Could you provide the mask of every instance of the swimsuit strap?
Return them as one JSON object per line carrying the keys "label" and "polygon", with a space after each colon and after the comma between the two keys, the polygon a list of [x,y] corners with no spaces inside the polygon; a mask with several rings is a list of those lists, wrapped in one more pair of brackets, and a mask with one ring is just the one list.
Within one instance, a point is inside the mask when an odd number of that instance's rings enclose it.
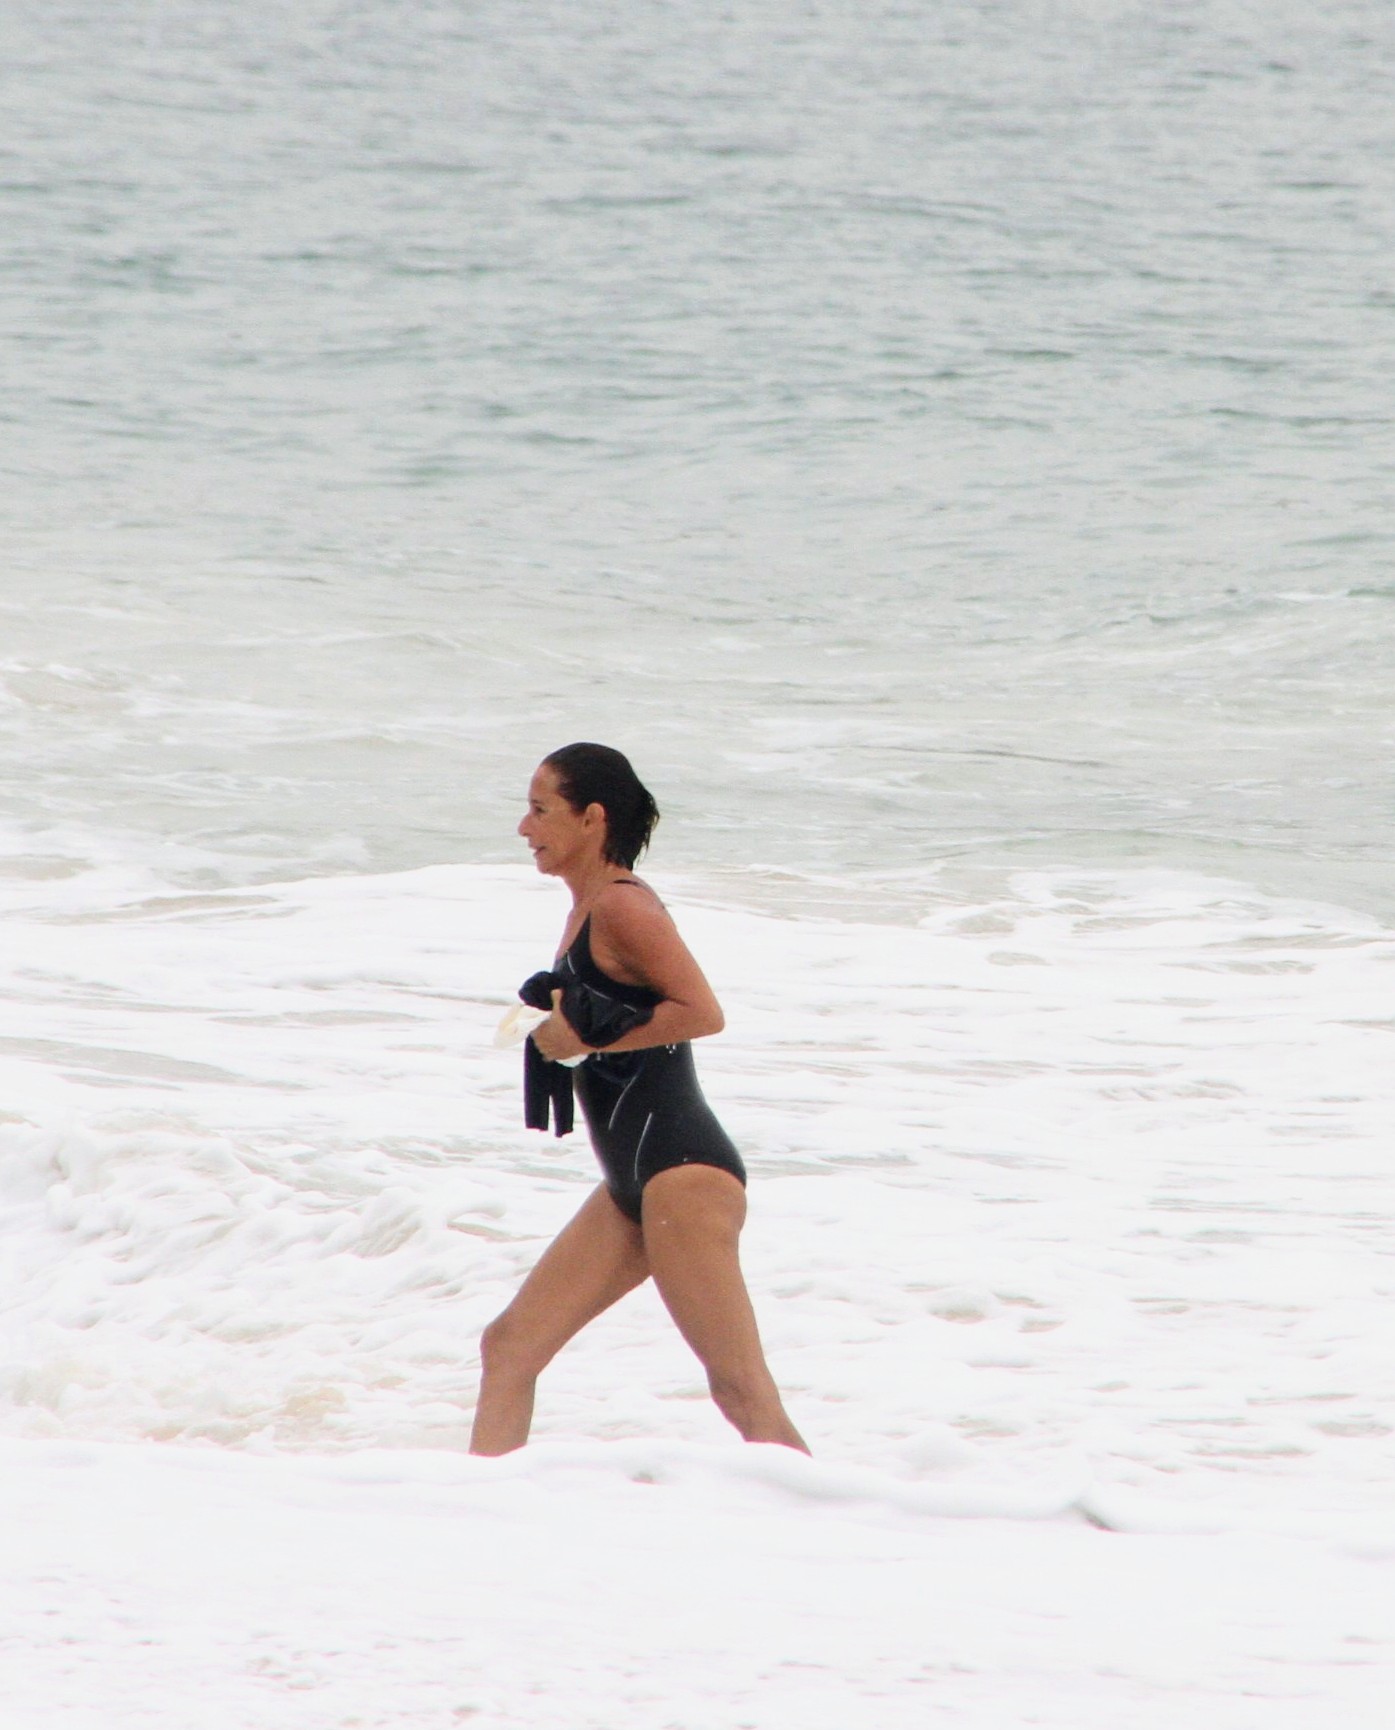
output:
{"label": "swimsuit strap", "polygon": [[[579,980],[604,994],[639,1007],[650,1008],[663,1000],[660,995],[645,987],[614,979],[600,968],[592,954],[590,944],[591,916],[589,912],[576,937],[563,958]],[[637,882],[633,878],[618,882]]]}
{"label": "swimsuit strap", "polygon": [[[604,979],[610,978],[596,967],[590,952],[589,932],[592,921],[592,915],[589,911],[572,943],[564,953],[563,958],[570,957],[577,948],[581,946],[586,962]],[[612,886],[630,886],[645,887],[636,878],[615,879]],[[621,982],[612,981],[615,985]]]}

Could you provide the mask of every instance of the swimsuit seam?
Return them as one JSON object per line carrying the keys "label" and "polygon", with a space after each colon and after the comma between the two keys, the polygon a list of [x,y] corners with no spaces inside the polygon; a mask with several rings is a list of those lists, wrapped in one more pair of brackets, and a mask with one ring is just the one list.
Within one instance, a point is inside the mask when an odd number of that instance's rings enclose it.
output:
{"label": "swimsuit seam", "polygon": [[633,1172],[633,1177],[636,1187],[640,1189],[640,1158],[643,1145],[648,1132],[653,1120],[654,1114],[652,1111],[647,1115],[646,1120],[635,1149]]}
{"label": "swimsuit seam", "polygon": [[639,1079],[643,1071],[642,1067],[637,1067],[636,1072],[625,1085],[607,1122],[607,1129],[614,1128],[616,1119],[628,1093]]}

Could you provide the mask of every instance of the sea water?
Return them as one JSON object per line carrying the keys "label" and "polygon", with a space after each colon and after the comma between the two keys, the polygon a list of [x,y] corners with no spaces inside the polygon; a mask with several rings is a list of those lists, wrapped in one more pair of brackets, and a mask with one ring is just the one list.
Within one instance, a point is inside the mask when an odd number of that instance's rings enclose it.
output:
{"label": "sea water", "polygon": [[1387,127],[1391,24],[1380,4],[820,4],[692,11],[651,0],[565,5],[123,4],[15,5],[5,16],[3,621],[5,819],[37,848],[202,849],[208,881],[506,857],[522,770],[554,741],[595,735],[629,744],[670,812],[665,861],[830,872],[842,885],[890,870],[924,885],[1022,864],[1180,865],[1389,913],[1391,676],[1395,174]]}
{"label": "sea water", "polygon": [[[758,7],[14,1],[0,22],[0,1431],[43,1443],[152,1442],[318,1456],[463,1447],[477,1378],[476,1338],[595,1177],[578,1142],[527,1134],[513,1059],[487,1043],[518,981],[551,954],[566,906],[512,833],[537,758],[574,737],[630,751],[665,812],[649,864],[729,1013],[704,1080],[753,1172],[746,1260],[774,1367],[826,1470],[871,1473],[885,1505],[1004,1516],[1076,1509],[1102,1525],[1323,1534],[1361,1527],[1389,1505],[1391,1385],[1393,23],[1385,7],[775,0]],[[552,1370],[537,1433],[552,1444],[721,1448],[702,1378],[650,1293],[588,1332]],[[807,1480],[798,1494],[868,1495],[868,1479]]]}

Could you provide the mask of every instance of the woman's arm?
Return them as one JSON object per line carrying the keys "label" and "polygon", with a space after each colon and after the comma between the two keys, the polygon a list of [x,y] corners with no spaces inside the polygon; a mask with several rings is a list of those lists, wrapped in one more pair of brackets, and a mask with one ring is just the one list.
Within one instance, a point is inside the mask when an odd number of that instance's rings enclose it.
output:
{"label": "woman's arm", "polygon": [[[642,985],[660,997],[651,1019],[604,1048],[608,1051],[626,1051],[684,1042],[722,1031],[725,1019],[714,993],[660,901],[647,888],[635,893],[625,886],[613,886],[602,893],[591,910],[590,948],[597,967],[620,982]],[[559,1011],[560,992],[553,992],[554,1014],[532,1034],[535,1043],[544,1056],[557,1061],[589,1051]]]}

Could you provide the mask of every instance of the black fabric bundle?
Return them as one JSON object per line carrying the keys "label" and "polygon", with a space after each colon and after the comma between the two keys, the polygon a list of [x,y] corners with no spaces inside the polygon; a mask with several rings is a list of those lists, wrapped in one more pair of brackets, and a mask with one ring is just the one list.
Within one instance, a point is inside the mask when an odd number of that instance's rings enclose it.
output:
{"label": "black fabric bundle", "polygon": [[[545,970],[529,976],[517,993],[524,1003],[541,1010],[552,1010],[552,992],[561,990],[561,1013],[585,1045],[602,1049],[652,1019],[656,996],[649,1005],[625,1002],[573,976]],[[530,1036],[525,1045],[524,1070],[525,1122],[528,1128],[547,1130],[550,1119],[557,1137],[571,1133],[574,1125],[573,1075],[569,1067],[545,1059]],[[636,995],[653,996],[632,988]]]}

